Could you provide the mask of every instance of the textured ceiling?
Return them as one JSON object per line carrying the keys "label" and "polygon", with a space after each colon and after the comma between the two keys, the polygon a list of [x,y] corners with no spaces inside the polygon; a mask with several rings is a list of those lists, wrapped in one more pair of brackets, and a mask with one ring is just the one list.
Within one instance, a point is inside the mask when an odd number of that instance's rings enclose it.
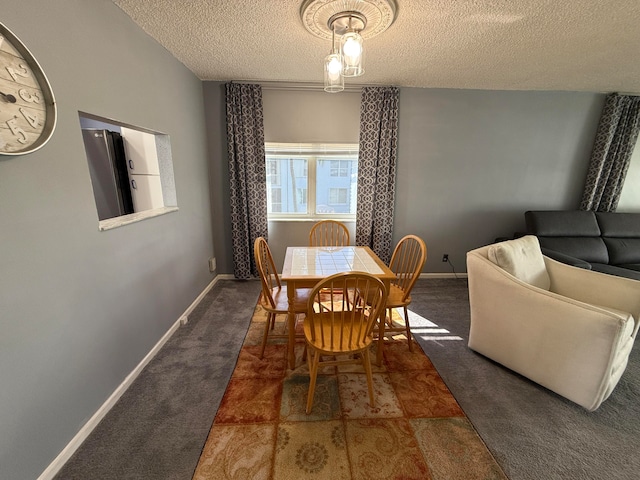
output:
{"label": "textured ceiling", "polygon": [[[347,80],[346,84],[388,85],[418,87],[515,90],[556,90],[640,93],[640,0],[397,0],[398,8],[397,18],[387,31],[365,42],[365,76]],[[322,60],[330,52],[330,42],[315,37],[305,29],[299,15],[301,0],[112,0],[135,22],[202,80],[322,83]]]}

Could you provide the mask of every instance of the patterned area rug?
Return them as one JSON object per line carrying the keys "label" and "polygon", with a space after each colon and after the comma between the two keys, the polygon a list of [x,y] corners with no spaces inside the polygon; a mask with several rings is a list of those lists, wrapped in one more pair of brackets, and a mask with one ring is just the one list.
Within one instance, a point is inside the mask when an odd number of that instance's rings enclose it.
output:
{"label": "patterned area rug", "polygon": [[[414,352],[409,352],[405,336],[390,338],[385,346],[382,367],[373,366],[375,408],[369,406],[366,377],[360,365],[325,367],[318,379],[312,412],[308,416],[305,411],[309,380],[307,365],[302,359],[304,340],[299,338],[296,345],[296,370],[287,369],[285,340],[269,340],[262,361],[259,356],[266,313],[258,305],[238,359],[237,364],[219,408],[194,475],[193,480],[249,479],[253,480],[316,479],[429,479],[440,480],[507,479],[419,345],[413,342]],[[276,330],[284,330],[285,315],[279,315]],[[370,356],[375,363],[375,341]],[[400,321],[396,313],[393,320]]]}

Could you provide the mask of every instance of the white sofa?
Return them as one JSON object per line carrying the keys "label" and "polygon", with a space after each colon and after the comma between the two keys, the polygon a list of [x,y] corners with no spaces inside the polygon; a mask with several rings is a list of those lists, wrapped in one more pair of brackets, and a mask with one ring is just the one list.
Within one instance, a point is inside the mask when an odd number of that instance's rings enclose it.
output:
{"label": "white sofa", "polygon": [[604,274],[567,265],[543,256],[536,236],[528,236],[479,248],[467,253],[467,265],[471,314],[471,323],[468,347],[591,411],[597,409],[610,395],[623,373],[638,330],[640,314],[640,281]]}

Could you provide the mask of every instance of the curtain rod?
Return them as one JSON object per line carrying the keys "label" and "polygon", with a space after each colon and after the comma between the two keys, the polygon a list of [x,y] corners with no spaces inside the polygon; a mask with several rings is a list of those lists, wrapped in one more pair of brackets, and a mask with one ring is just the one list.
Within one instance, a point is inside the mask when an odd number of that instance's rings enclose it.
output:
{"label": "curtain rod", "polygon": [[[238,80],[233,80],[229,83],[246,84],[257,84],[261,85],[263,89],[270,90],[281,90],[318,91],[323,91],[323,83],[299,82],[280,81]],[[620,95],[631,96],[635,97],[640,96],[640,92],[603,91],[592,91],[566,90],[504,90],[482,89],[458,89],[461,90],[476,90],[499,91],[545,92],[565,92],[588,93],[599,93],[607,95],[612,93],[616,93]],[[396,86],[398,85],[378,84],[345,84],[344,92],[361,92],[362,87],[391,86]],[[448,89],[448,87],[407,87],[410,88],[433,89]]]}
{"label": "curtain rod", "polygon": [[[264,90],[282,90],[313,91],[324,91],[324,87],[323,84],[317,83],[308,83],[265,81],[234,81],[231,83],[246,84],[259,84]],[[363,87],[373,85],[353,84],[345,85],[344,92],[355,92],[360,93]]]}

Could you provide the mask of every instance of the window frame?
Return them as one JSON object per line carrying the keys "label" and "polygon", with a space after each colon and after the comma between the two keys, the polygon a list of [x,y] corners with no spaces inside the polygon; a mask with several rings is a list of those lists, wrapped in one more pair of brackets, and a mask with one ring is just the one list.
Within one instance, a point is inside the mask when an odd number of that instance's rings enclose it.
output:
{"label": "window frame", "polygon": [[[347,221],[356,221],[356,213],[316,213],[317,207],[316,203],[317,197],[316,186],[317,162],[321,160],[340,160],[355,161],[357,172],[358,152],[359,144],[298,144],[265,142],[265,165],[271,158],[305,158],[307,162],[307,213],[293,212],[274,212],[268,213],[268,221],[316,221],[328,219]],[[266,184],[269,189],[270,184]],[[357,189],[357,180],[355,188]]]}

